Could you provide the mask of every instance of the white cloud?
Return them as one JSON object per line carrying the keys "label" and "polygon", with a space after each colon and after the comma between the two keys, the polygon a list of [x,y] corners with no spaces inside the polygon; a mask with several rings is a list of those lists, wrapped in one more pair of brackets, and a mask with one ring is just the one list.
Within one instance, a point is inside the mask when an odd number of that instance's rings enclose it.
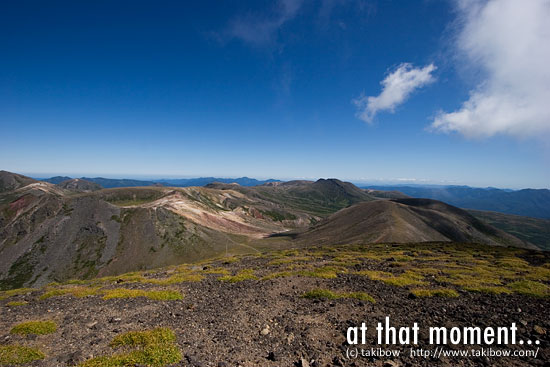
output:
{"label": "white cloud", "polygon": [[382,92],[377,96],[362,96],[352,101],[359,108],[356,116],[362,120],[370,123],[376,114],[380,111],[388,111],[393,112],[397,106],[403,103],[415,90],[432,82],[436,79],[431,74],[436,68],[432,63],[422,68],[414,68],[410,63],[402,63],[396,70],[392,72],[381,82],[382,88]]}
{"label": "white cloud", "polygon": [[258,14],[250,14],[237,18],[230,22],[227,34],[230,38],[237,38],[252,45],[259,46],[267,44],[271,42],[282,25],[295,17],[302,4],[303,0],[279,0],[274,14],[269,17],[264,17]]}
{"label": "white cloud", "polygon": [[468,137],[487,137],[497,134],[505,134],[524,137],[550,133],[550,1],[546,0],[493,0],[489,1],[461,0],[457,2],[460,26],[455,46],[458,53],[469,65],[480,70],[483,76],[482,80],[470,93],[470,97],[458,110],[449,113],[443,112],[438,114],[431,125],[433,129],[445,132],[458,132]]}

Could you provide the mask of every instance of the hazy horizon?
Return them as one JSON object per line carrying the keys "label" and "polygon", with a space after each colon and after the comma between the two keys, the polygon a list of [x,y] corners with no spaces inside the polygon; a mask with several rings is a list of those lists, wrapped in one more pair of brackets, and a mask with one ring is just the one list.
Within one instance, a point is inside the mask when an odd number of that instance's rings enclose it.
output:
{"label": "hazy horizon", "polygon": [[345,178],[332,176],[320,177],[275,177],[269,176],[265,177],[261,177],[249,175],[219,175],[215,174],[197,175],[146,175],[124,174],[79,173],[37,173],[13,172],[20,174],[36,179],[48,179],[54,177],[61,177],[80,178],[85,177],[89,178],[128,179],[148,181],[167,179],[167,180],[205,178],[212,177],[217,178],[232,179],[245,178],[255,179],[260,181],[273,179],[282,181],[301,180],[315,181],[319,179],[329,179],[333,178],[352,183],[356,185],[369,186],[374,186],[378,185],[383,186],[467,186],[473,188],[492,188],[517,190],[526,189],[550,189],[550,186],[544,187],[514,187],[498,185],[477,185],[472,183],[422,180],[403,178],[362,178],[358,179],[352,178]]}

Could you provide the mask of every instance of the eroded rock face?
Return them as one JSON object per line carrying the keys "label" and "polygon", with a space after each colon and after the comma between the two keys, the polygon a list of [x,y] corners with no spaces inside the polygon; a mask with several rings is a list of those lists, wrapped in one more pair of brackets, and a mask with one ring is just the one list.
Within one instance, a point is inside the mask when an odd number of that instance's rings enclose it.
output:
{"label": "eroded rock face", "polygon": [[[269,201],[251,198],[241,193],[228,190],[193,188],[172,189],[168,188],[137,188],[100,190],[89,193],[75,193],[63,186],[40,182],[36,182],[0,195],[0,254],[3,260],[0,264],[0,285],[4,288],[38,285],[74,278],[86,279],[92,277],[152,268],[207,258],[236,249],[256,251],[247,244],[250,240],[258,240],[272,233],[298,228],[308,224],[314,216],[307,213],[286,210]],[[253,213],[265,213],[259,217]]]}

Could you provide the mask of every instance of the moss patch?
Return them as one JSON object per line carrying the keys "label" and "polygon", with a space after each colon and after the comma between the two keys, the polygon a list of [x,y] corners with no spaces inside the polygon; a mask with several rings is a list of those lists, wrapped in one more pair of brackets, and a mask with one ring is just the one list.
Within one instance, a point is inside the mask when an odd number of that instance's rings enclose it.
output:
{"label": "moss patch", "polygon": [[411,290],[411,293],[418,297],[450,297],[450,298],[454,297],[458,297],[459,295],[455,290],[446,288],[440,288],[436,289],[415,289]]}
{"label": "moss patch", "polygon": [[381,281],[389,285],[398,286],[402,287],[414,285],[421,285],[425,284],[423,281],[424,277],[422,275],[415,273],[411,271],[407,271],[398,275],[395,275],[391,273],[380,271],[376,271],[367,270],[356,273],[360,275],[366,276],[370,279],[374,280]]}
{"label": "moss patch", "polygon": [[347,269],[343,267],[333,266],[324,266],[309,270],[303,270],[296,273],[298,275],[326,279],[333,279],[338,277],[338,273],[346,273]]}
{"label": "moss patch", "polygon": [[232,276],[230,275],[223,276],[218,278],[220,281],[233,283],[242,281],[247,280],[254,280],[258,279],[254,274],[254,273],[253,269],[244,269],[240,271],[237,274]]}
{"label": "moss patch", "polygon": [[47,321],[31,321],[25,322],[18,324],[11,329],[11,334],[30,335],[44,335],[53,333],[57,330],[57,326],[55,322],[49,320]]}
{"label": "moss patch", "polygon": [[183,295],[180,292],[172,290],[145,290],[135,289],[118,288],[114,289],[106,290],[103,297],[106,300],[116,298],[128,298],[145,297],[154,300],[161,300],[165,301],[170,300],[179,300],[183,299]]}
{"label": "moss patch", "polygon": [[544,284],[538,282],[527,280],[520,281],[514,282],[508,285],[509,288],[515,292],[527,295],[538,297],[550,297],[550,287]]}
{"label": "moss patch", "polygon": [[12,302],[8,302],[7,305],[8,306],[12,307],[21,306],[28,304],[28,302],[24,301],[10,301]]}
{"label": "moss patch", "polygon": [[0,300],[3,300],[13,296],[21,295],[29,293],[33,291],[35,291],[35,289],[29,288],[17,288],[19,289],[14,289],[0,292]]}
{"label": "moss patch", "polygon": [[202,273],[207,274],[213,274],[228,275],[230,274],[229,270],[225,268],[219,267],[215,267],[217,268],[208,268],[202,271]]}
{"label": "moss patch", "polygon": [[333,299],[350,298],[375,303],[375,299],[366,293],[362,292],[335,292],[325,289],[313,289],[303,294],[303,298],[316,299]]}
{"label": "moss patch", "polygon": [[280,272],[277,272],[266,275],[260,279],[264,280],[268,280],[278,278],[288,277],[293,275],[295,273],[293,273],[289,271],[284,271]]}
{"label": "moss patch", "polygon": [[174,332],[167,328],[157,328],[157,329],[142,331],[134,331],[122,334],[115,337],[110,344],[111,348],[122,350],[122,352],[116,353],[110,356],[103,356],[90,359],[81,364],[82,367],[111,367],[126,366],[143,365],[151,367],[161,367],[179,362],[182,358],[182,354],[176,343],[176,338]]}
{"label": "moss patch", "polygon": [[40,360],[45,358],[45,356],[40,350],[23,346],[15,345],[5,345],[0,347],[0,365],[4,366],[13,365],[19,365],[28,363],[33,361]]}
{"label": "moss patch", "polygon": [[72,286],[71,287],[55,288],[48,290],[39,297],[40,300],[44,300],[53,297],[67,295],[71,295],[78,298],[96,295],[98,295],[100,291],[100,287]]}
{"label": "moss patch", "polygon": [[492,294],[509,294],[513,292],[509,289],[505,287],[501,286],[475,286],[473,287],[463,287],[464,290],[471,292],[481,293]]}
{"label": "moss patch", "polygon": [[336,293],[326,289],[315,289],[307,292],[303,294],[304,299],[305,298],[316,299],[337,299],[340,297]]}
{"label": "moss patch", "polygon": [[153,279],[146,279],[141,282],[143,283],[147,283],[159,285],[170,285],[177,284],[185,282],[197,282],[203,280],[204,276],[200,274],[188,273],[183,273],[181,274],[175,274],[167,278]]}
{"label": "moss patch", "polygon": [[165,344],[175,342],[175,334],[169,328],[159,328],[154,330],[142,331],[132,331],[117,336],[111,341],[110,346],[116,348],[126,346],[136,347],[139,346],[144,346],[156,344]]}

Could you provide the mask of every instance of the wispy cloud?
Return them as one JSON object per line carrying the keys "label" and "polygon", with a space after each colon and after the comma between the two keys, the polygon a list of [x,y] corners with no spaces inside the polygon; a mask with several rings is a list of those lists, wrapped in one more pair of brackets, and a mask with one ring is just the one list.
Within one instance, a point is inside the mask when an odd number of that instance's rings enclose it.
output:
{"label": "wispy cloud", "polygon": [[273,13],[269,15],[253,13],[238,17],[231,21],[226,31],[226,36],[230,38],[236,38],[255,46],[261,46],[271,43],[276,37],[278,31],[284,24],[295,17],[303,3],[303,0],[278,0]]}
{"label": "wispy cloud", "polygon": [[388,111],[393,112],[395,108],[407,100],[407,99],[415,90],[424,86],[436,80],[431,73],[437,69],[432,63],[422,68],[415,68],[409,63],[403,63],[397,67],[397,69],[387,75],[385,79],[381,81],[382,91],[378,96],[362,96],[352,101],[358,108],[356,116],[363,121],[370,123],[378,112],[383,111]]}
{"label": "wispy cloud", "polygon": [[524,137],[529,136],[545,135],[550,132],[550,68],[548,63],[550,58],[550,2],[546,0],[519,1],[515,0],[484,1],[460,0],[456,3],[460,18],[455,47],[457,53],[472,66],[480,70],[484,76],[482,81],[470,92],[470,96],[459,109],[453,112],[441,112],[435,118],[431,126],[436,130],[446,132],[458,132],[468,137],[487,137],[497,134],[505,134]]}

